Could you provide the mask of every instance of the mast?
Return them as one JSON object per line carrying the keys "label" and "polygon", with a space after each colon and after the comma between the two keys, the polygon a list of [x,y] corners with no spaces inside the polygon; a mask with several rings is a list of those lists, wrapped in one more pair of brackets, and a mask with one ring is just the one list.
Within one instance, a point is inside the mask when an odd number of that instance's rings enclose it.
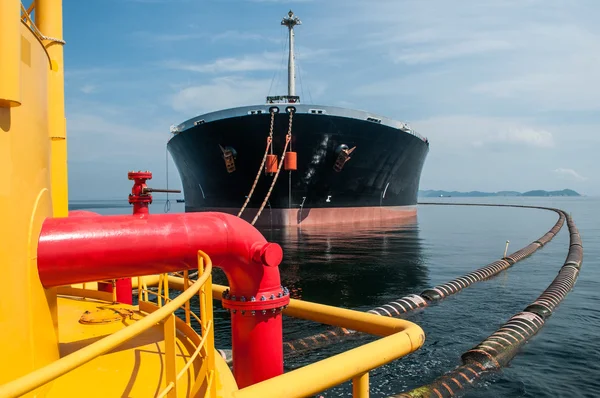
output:
{"label": "mast", "polygon": [[289,49],[288,72],[288,96],[295,96],[295,69],[294,40],[294,26],[302,24],[300,20],[297,16],[294,16],[293,12],[290,10],[287,17],[284,17],[280,24],[287,26],[289,31]]}

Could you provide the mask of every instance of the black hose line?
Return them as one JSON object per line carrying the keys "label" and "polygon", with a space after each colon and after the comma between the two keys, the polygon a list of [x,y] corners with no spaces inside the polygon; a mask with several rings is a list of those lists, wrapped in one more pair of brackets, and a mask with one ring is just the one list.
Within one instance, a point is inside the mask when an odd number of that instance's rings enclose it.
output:
{"label": "black hose line", "polygon": [[580,235],[571,217],[561,211],[562,215],[566,219],[570,234],[570,242],[568,255],[557,276],[544,292],[531,304],[523,311],[510,318],[502,327],[476,346],[461,355],[462,365],[438,378],[430,384],[393,396],[405,398],[446,398],[455,396],[469,386],[473,385],[474,381],[491,372],[496,371],[508,364],[524,344],[543,327],[546,321],[574,286],[580,271],[583,259],[583,249]]}
{"label": "black hose line", "polygon": [[[403,297],[368,311],[373,314],[392,317],[403,316],[409,313],[426,307],[460,291],[474,283],[490,279],[520,261],[531,255],[552,240],[562,227],[566,218],[566,213],[559,209],[537,206],[489,204],[450,203],[418,203],[422,205],[475,206],[527,208],[555,211],[559,216],[557,222],[547,233],[524,248],[517,251],[472,272],[440,285],[425,290],[419,294],[414,294]],[[325,332],[284,343],[284,354],[295,355],[331,344],[354,335],[361,335],[353,331],[342,328],[334,328]],[[581,251],[581,241],[576,228],[571,220],[569,229],[573,228],[575,233],[571,232],[572,242],[578,243]],[[576,262],[576,257],[568,257],[567,262]],[[541,304],[550,305],[542,298]]]}

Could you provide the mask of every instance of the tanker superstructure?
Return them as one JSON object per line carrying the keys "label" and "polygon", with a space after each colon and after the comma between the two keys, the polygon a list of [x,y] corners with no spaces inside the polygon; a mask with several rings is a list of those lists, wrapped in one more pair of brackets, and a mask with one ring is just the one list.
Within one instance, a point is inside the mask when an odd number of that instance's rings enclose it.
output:
{"label": "tanker superstructure", "polygon": [[302,104],[295,92],[294,27],[301,21],[290,11],[281,23],[289,29],[288,95],[267,97],[265,104],[238,107],[200,115],[172,128],[173,136],[167,144],[182,180],[187,211],[221,211],[239,215],[259,225],[287,226],[410,218],[416,214],[417,195],[422,168],[429,149],[429,141],[415,132],[404,123],[365,111],[322,105]]}

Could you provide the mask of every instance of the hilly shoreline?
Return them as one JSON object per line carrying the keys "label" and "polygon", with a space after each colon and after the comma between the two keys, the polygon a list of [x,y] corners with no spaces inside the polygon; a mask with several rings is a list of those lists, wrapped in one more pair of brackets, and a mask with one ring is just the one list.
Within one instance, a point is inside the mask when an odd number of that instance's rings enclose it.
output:
{"label": "hilly shoreline", "polygon": [[465,192],[455,191],[433,190],[419,190],[418,195],[420,197],[555,197],[559,196],[578,197],[582,195],[575,191],[570,189],[562,189],[564,190],[556,191],[534,190],[525,192],[511,191],[488,192],[476,191]]}

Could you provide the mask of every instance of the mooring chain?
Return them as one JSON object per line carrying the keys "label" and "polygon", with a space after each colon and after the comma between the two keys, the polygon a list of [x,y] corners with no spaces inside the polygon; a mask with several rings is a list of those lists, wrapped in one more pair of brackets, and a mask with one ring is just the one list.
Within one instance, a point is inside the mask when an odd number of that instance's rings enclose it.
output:
{"label": "mooring chain", "polygon": [[262,170],[265,164],[266,159],[270,149],[272,154],[273,149],[272,148],[272,141],[274,126],[274,118],[275,112],[271,111],[270,128],[269,135],[267,139],[267,144],[265,152],[262,161],[251,189],[247,197],[245,202],[239,212],[237,216],[240,217],[249,203],[262,173]]}
{"label": "mooring chain", "polygon": [[[292,135],[292,126],[293,112],[294,111],[290,110],[290,115],[289,119],[288,132],[286,138],[289,142],[290,150],[292,150],[292,145],[291,141]],[[284,154],[285,156],[285,152],[284,150]]]}
{"label": "mooring chain", "polygon": [[253,220],[252,219],[251,225],[255,224],[262,212],[268,200],[277,180],[284,163],[285,158],[287,151],[288,145],[290,145],[292,136],[292,127],[293,115],[294,111],[290,108],[289,115],[289,121],[288,132],[286,136],[286,141],[281,157],[278,169],[274,177],[268,192],[267,193],[262,204]]}

